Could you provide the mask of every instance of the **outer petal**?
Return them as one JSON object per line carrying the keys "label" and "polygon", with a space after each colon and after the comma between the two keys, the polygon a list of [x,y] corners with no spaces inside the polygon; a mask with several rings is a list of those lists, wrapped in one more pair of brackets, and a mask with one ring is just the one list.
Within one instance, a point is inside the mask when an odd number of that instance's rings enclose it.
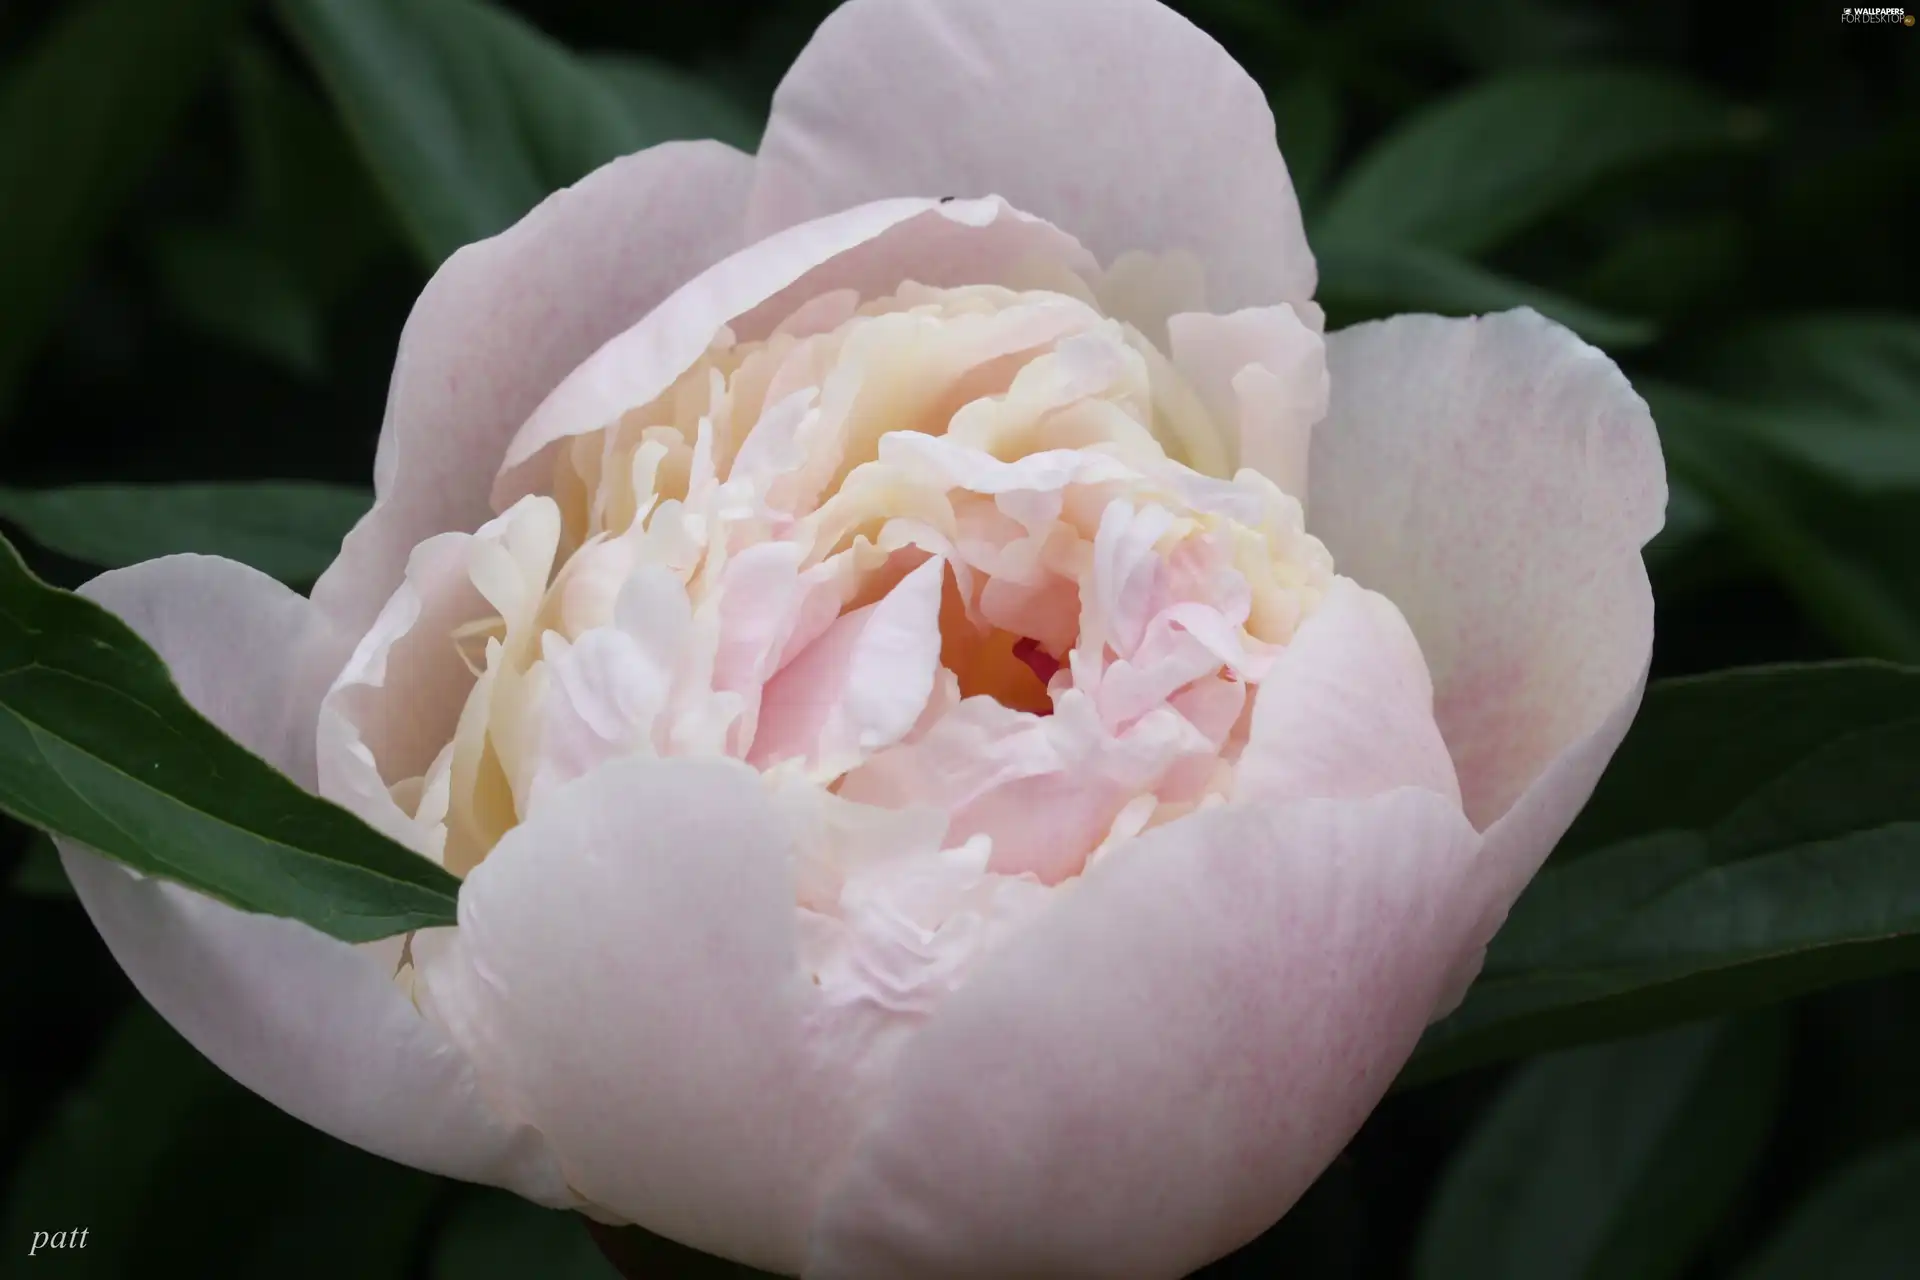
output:
{"label": "outer petal", "polygon": [[717,142],[675,142],[616,160],[547,199],[508,231],[460,250],[439,269],[417,302],[401,338],[375,465],[376,506],[345,539],[340,557],[314,587],[313,601],[355,638],[362,633],[398,585],[411,548],[435,533],[476,528],[489,517],[489,487],[511,435],[568,371],[685,281],[742,244],[741,218],[753,174],[753,159]]}
{"label": "outer petal", "polygon": [[1658,441],[1646,406],[1607,356],[1530,310],[1467,320],[1407,316],[1348,329],[1328,340],[1333,389],[1328,422],[1315,434],[1311,525],[1345,573],[1394,600],[1411,623],[1434,677],[1437,719],[1459,771],[1467,814],[1483,830],[1511,812],[1517,821],[1490,834],[1482,878],[1494,924],[1583,805],[1639,701],[1652,642],[1652,596],[1639,549],[1661,526],[1667,486]]}
{"label": "outer petal", "polygon": [[1074,238],[997,198],[946,202],[924,199],[886,199],[773,234],[700,274],[630,328],[609,340],[551,393],[513,438],[493,498],[499,508],[537,488],[536,473],[527,464],[556,440],[605,427],[628,410],[649,403],[696,360],[725,325],[741,340],[761,339],[805,304],[842,289],[870,298],[891,291],[908,279],[931,286],[989,283],[1020,284],[1049,267],[1092,270],[1092,259]]}
{"label": "outer petal", "polygon": [[1219,310],[1311,298],[1316,276],[1289,176],[1276,144],[1274,122],[1261,89],[1214,40],[1155,0],[850,0],[825,21],[781,84],[759,153],[759,171],[748,220],[752,237],[864,202],[894,196],[1000,196],[1069,230],[1108,264],[1128,250],[1193,251],[1205,265],[1209,298]]}
{"label": "outer petal", "polygon": [[803,976],[797,957],[791,838],[749,767],[730,761],[624,757],[568,783],[500,842],[462,886],[459,928],[444,953],[420,957],[424,997],[483,1064],[488,1083],[550,1137],[572,1186],[598,1207],[690,1245],[775,1271],[795,1272],[817,1198],[815,1170],[839,1150],[849,1129],[846,1105],[802,1053]]}
{"label": "outer petal", "polygon": [[805,1275],[824,1278],[1163,1277],[1183,1274],[1255,1236],[1287,1209],[1354,1132],[1413,1047],[1469,922],[1456,892],[1479,841],[1455,805],[1425,790],[1401,790],[1358,802],[1317,801],[1205,810],[1113,850],[951,998],[901,1054],[892,1092],[821,1210]]}
{"label": "outer petal", "polygon": [[1434,720],[1432,684],[1417,642],[1393,602],[1342,577],[1334,580],[1322,605],[1303,623],[1258,688],[1247,745],[1238,764],[1233,799],[1269,802],[1313,798],[1359,799],[1403,786],[1419,786],[1460,804],[1460,792],[1451,758]]}
{"label": "outer petal", "polygon": [[[571,1199],[539,1134],[503,1119],[482,1101],[467,1057],[414,1009],[373,950],[352,948],[290,920],[242,913],[169,883],[138,876],[74,844],[61,840],[63,862],[95,926],[143,996],[217,1066],[286,1111],[356,1146],[437,1173],[502,1185],[548,1204],[568,1204]],[[175,556],[102,575],[83,593],[118,613],[166,659],[183,694],[222,728],[309,787],[313,785],[313,722],[326,671],[302,662],[306,653],[325,648],[324,621],[306,600],[252,569],[211,557]]]}

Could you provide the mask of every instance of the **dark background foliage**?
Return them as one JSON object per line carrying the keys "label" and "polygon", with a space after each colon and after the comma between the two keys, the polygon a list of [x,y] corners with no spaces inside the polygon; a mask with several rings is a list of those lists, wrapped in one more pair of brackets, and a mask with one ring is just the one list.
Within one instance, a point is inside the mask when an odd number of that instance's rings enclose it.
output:
{"label": "dark background foliage", "polygon": [[[1773,662],[1869,657],[1920,664],[1920,30],[1842,24],[1839,4],[1573,3],[1563,0],[1188,0],[1180,5],[1266,85],[1304,202],[1333,325],[1400,310],[1482,311],[1530,301],[1607,348],[1654,403],[1677,485],[1668,530],[1648,552],[1658,594],[1657,677]],[[476,226],[434,219],[414,181],[433,166],[381,152],[378,78],[363,84],[326,51],[328,16],[425,10],[413,0],[0,0],[0,520],[43,578],[72,587],[104,565],[186,546],[226,550],[297,583],[309,579],[363,499],[395,340],[412,299],[449,243],[490,230],[593,161],[583,131],[511,181],[496,175]],[[1635,1031],[1726,1007],[1723,1019],[1481,1068],[1397,1091],[1284,1222],[1206,1276],[1481,1277],[1891,1277],[1920,1271],[1920,996],[1907,951],[1621,1025]],[[72,1275],[583,1277],[610,1274],[574,1222],[402,1169],[320,1137],[225,1080],[144,1009],[30,832],[7,823],[0,900],[0,1277],[36,1267]],[[638,54],[636,104],[606,146],[714,132],[750,143],[778,77],[832,5],[828,0],[515,0],[510,9],[568,50]],[[143,486],[271,480],[343,486],[159,494]],[[25,1259],[30,1233],[82,1227],[88,1247]],[[720,1274],[702,1260],[662,1253],[649,1275]],[[1920,864],[1913,812],[1901,811],[1900,864]],[[1903,768],[1920,792],[1920,758],[1908,736]]]}

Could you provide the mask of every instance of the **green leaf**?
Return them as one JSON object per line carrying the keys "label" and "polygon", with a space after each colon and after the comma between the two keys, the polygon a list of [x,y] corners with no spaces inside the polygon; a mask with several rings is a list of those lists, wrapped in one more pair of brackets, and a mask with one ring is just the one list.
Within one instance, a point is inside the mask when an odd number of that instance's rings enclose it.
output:
{"label": "green leaf", "polygon": [[[747,1280],[767,1273],[701,1253],[636,1228],[597,1228],[575,1213],[544,1209],[503,1192],[477,1191],[451,1217],[434,1250],[430,1280],[517,1280],[536,1275],[545,1280],[619,1280],[623,1274],[638,1277],[671,1276],[681,1280]],[[623,1266],[615,1266],[609,1257],[617,1257]]]}
{"label": "green leaf", "polygon": [[[39,1276],[50,1266],[63,1275],[100,1277],[191,1275],[219,1280],[302,1280],[350,1276],[372,1280],[402,1280],[412,1274],[439,1183],[431,1177],[361,1152],[309,1128],[226,1078],[145,1006],[135,1003],[113,1028],[84,1081],[61,1102],[15,1171],[5,1228],[23,1244],[0,1257],[0,1278]],[[25,1259],[32,1230],[87,1227],[85,1247]]]}
{"label": "green leaf", "polygon": [[379,834],[353,815],[308,793],[220,732],[183,699],[160,659],[118,618],[77,596],[45,586],[30,574],[9,545],[0,542],[0,808],[27,823],[70,838],[143,873],[173,880],[242,909],[290,917],[347,941],[365,941],[456,921],[457,880],[437,865]]}
{"label": "green leaf", "polygon": [[1691,486],[1679,481],[1670,481],[1666,518],[1662,529],[1648,545],[1646,551],[1650,564],[1657,558],[1675,556],[1716,530],[1718,522],[1711,504]]}
{"label": "green leaf", "polygon": [[1643,344],[1654,336],[1654,326],[1643,320],[1608,313],[1531,285],[1496,274],[1452,254],[1407,243],[1332,237],[1314,243],[1321,276],[1319,298],[1343,323],[1412,311],[1468,316],[1529,305],[1596,344],[1613,349]]}
{"label": "green leaf", "polygon": [[1647,1038],[1572,1050],[1527,1063],[1506,1085],[1447,1168],[1422,1228],[1415,1253],[1414,1280],[1663,1280],[1681,1274],[1754,1166],[1768,1132],[1777,1099],[1784,1040],[1774,1019],[1697,1025]]}
{"label": "green leaf", "polygon": [[[88,1076],[60,1105],[27,1147],[14,1173],[4,1217],[8,1248],[0,1253],[0,1279],[41,1275],[51,1264],[63,1276],[114,1278],[143,1273],[136,1234],[150,1184],[158,1178],[175,1143],[190,1130],[201,1107],[221,1094],[225,1083],[220,1074],[143,1005],[125,1015],[111,1033]],[[34,1231],[87,1228],[84,1247],[27,1257]]]}
{"label": "green leaf", "polygon": [[1649,226],[1615,241],[1586,273],[1577,290],[1582,297],[1606,306],[1662,317],[1673,317],[1709,303],[1738,286],[1738,277],[1747,260],[1747,230],[1739,218],[1725,212],[1687,217]]}
{"label": "green leaf", "polygon": [[1340,102],[1331,79],[1323,75],[1306,75],[1291,80],[1285,89],[1271,98],[1278,139],[1299,203],[1311,220],[1332,169],[1340,138]]}
{"label": "green leaf", "polygon": [[434,1248],[430,1280],[522,1280],[536,1275],[546,1280],[619,1280],[620,1275],[597,1249],[578,1214],[542,1208],[505,1192],[481,1191],[468,1198],[453,1214]]}
{"label": "green leaf", "polygon": [[680,1280],[772,1280],[770,1273],[700,1252],[637,1227],[610,1228],[594,1225],[587,1226],[592,1238],[619,1274],[638,1280],[649,1280],[657,1276],[670,1276]]}
{"label": "green leaf", "polygon": [[1647,70],[1533,69],[1484,80],[1403,122],[1355,164],[1326,209],[1322,230],[1335,237],[1419,244],[1476,257],[1573,202],[1605,178],[1666,158],[1732,144],[1758,136],[1759,121],[1689,81]]}
{"label": "green leaf", "polygon": [[1552,856],[1557,862],[1654,832],[1706,829],[1799,763],[1854,733],[1920,717],[1920,672],[1874,660],[1746,668],[1655,682],[1589,802]]}
{"label": "green leaf", "polygon": [[340,125],[319,97],[291,77],[278,57],[251,40],[242,40],[229,59],[230,100],[241,146],[242,188],[235,210],[216,222],[171,227],[158,234],[152,248],[161,290],[181,318],[208,336],[269,361],[299,377],[316,382],[325,371],[328,311],[355,287],[378,257],[398,244],[397,230]]}
{"label": "green leaf", "polygon": [[[1903,426],[1910,451],[1920,451],[1920,323],[1906,316],[1843,313],[1766,318],[1739,325],[1723,334],[1702,357],[1703,373],[1724,394],[1776,406],[1815,410],[1857,422],[1875,422]],[[1909,453],[1907,467],[1916,466]]]}
{"label": "green leaf", "polygon": [[0,228],[0,372],[0,409],[4,406],[58,307],[116,214],[159,155],[180,116],[237,26],[245,0],[96,0],[70,8],[0,83]]}
{"label": "green leaf", "polygon": [[83,486],[43,490],[0,488],[0,516],[17,524],[43,546],[85,563],[112,568],[174,553],[202,553],[236,560],[294,585],[312,583],[337,555],[342,539],[371,504],[371,494],[358,488],[306,482],[261,482],[167,486]]}
{"label": "green leaf", "polygon": [[1856,1162],[1798,1207],[1751,1265],[1738,1272],[1738,1280],[1906,1280],[1914,1274],[1915,1259],[1920,1257],[1920,1172],[1920,1141],[1909,1141]]}
{"label": "green leaf", "polygon": [[1730,672],[1658,683],[1596,796],[1597,814],[1574,837],[1581,845],[1608,838],[1606,846],[1552,862],[1525,891],[1490,948],[1485,968],[1459,1009],[1429,1030],[1402,1080],[1411,1084],[1479,1064],[1670,1025],[1679,1021],[1773,1002],[1850,979],[1920,966],[1920,745],[1920,672],[1865,662]]}
{"label": "green leaf", "polygon": [[13,891],[24,896],[50,899],[73,898],[74,891],[51,839],[42,832],[35,831],[31,835],[21,860],[16,866],[11,883]]}
{"label": "green leaf", "polygon": [[[286,1153],[272,1207],[257,1223],[257,1234],[244,1248],[233,1250],[236,1272],[249,1280],[410,1280],[418,1274],[416,1258],[441,1186],[429,1175],[369,1155],[308,1129],[284,1145]],[[545,1276],[550,1274],[537,1268],[522,1274]],[[214,1158],[232,1158],[216,1151]]]}
{"label": "green leaf", "polygon": [[1841,645],[1857,653],[1920,661],[1920,564],[1909,552],[1920,538],[1920,324],[1898,316],[1841,314],[1759,319],[1737,326],[1696,356],[1695,367],[1722,392],[1716,395],[1656,384],[1646,386],[1676,474],[1690,477],[1724,515],[1725,523],[1798,599],[1809,616]]}
{"label": "green leaf", "polygon": [[1579,5],[1543,0],[1446,0],[1415,10],[1461,59],[1476,67],[1495,68],[1556,61],[1606,46],[1614,36],[1618,13],[1604,13]]}
{"label": "green leaf", "polygon": [[1683,480],[1670,475],[1665,525],[1645,547],[1644,556],[1658,602],[1669,602],[1688,593],[1754,574],[1750,560],[1728,535],[1711,502]]}
{"label": "green leaf", "polygon": [[627,54],[600,54],[587,57],[587,67],[612,89],[627,112],[635,133],[630,151],[672,140],[713,138],[749,152],[757,148],[765,123],[703,78],[653,60]]}
{"label": "green leaf", "polygon": [[1644,383],[1639,387],[1652,406],[1671,471],[1709,499],[1727,526],[1798,600],[1809,617],[1852,653],[1920,663],[1920,561],[1909,552],[1920,540],[1920,456],[1897,430],[1864,425],[1858,434],[1823,432],[1807,422],[1675,387]]}
{"label": "green leaf", "polygon": [[244,192],[236,224],[249,240],[290,274],[317,311],[325,311],[350,291],[379,257],[397,247],[399,232],[369,172],[333,110],[272,53],[248,40],[237,48],[231,61],[230,86],[244,166]]}
{"label": "green leaf", "polygon": [[209,334],[309,378],[318,377],[324,366],[323,318],[316,304],[282,262],[242,235],[181,227],[163,236],[155,246],[155,259],[163,290],[184,319]]}
{"label": "green leaf", "polygon": [[491,235],[510,225],[545,196],[611,159],[647,144],[626,102],[602,76],[520,19],[480,0],[276,0],[276,9],[317,72],[418,253],[433,266],[462,245]]}
{"label": "green leaf", "polygon": [[1740,326],[1704,356],[1706,376],[1719,385],[1716,397],[1655,383],[1652,394],[1673,405],[1675,414],[1719,416],[1782,457],[1863,491],[1920,493],[1920,324],[1841,317],[1810,317]]}

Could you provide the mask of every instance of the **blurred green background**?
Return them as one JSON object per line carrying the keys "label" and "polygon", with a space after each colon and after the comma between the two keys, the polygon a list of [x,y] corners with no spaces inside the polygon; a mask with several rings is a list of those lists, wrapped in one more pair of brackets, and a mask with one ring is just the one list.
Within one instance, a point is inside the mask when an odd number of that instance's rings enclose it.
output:
{"label": "blurred green background", "polygon": [[[1675,484],[1667,531],[1647,552],[1659,599],[1656,676],[1768,662],[1862,656],[1920,664],[1920,29],[1843,24],[1839,5],[1505,0],[1191,0],[1177,6],[1213,34],[1265,85],[1304,207],[1332,326],[1408,309],[1465,314],[1533,304],[1608,350],[1655,406]],[[307,584],[364,504],[388,369],[407,308],[437,261],[608,157],[671,137],[716,136],[751,147],[779,76],[832,5],[825,0],[515,0],[8,0],[0,5],[0,523],[44,578],[72,587],[103,567],[176,550],[215,550]],[[1920,983],[1885,974],[1719,1020],[1470,1072],[1396,1093],[1288,1219],[1204,1276],[1787,1279],[1920,1276]],[[613,1274],[570,1219],[384,1163],[308,1131],[221,1077],[144,1008],[101,945],[40,839],[6,824],[0,902],[0,1274],[600,1278]],[[26,1258],[31,1233],[83,1227],[88,1246]],[[651,1274],[726,1273],[663,1250]]]}

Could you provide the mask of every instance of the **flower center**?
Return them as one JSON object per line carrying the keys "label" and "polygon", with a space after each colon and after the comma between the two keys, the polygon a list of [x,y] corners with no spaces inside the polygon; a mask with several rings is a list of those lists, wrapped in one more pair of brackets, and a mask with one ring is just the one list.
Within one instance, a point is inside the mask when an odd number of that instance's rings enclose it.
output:
{"label": "flower center", "polygon": [[450,746],[425,777],[404,784],[422,816],[445,803],[445,863],[463,874],[553,789],[619,753],[735,756],[786,786],[872,808],[940,814],[937,844],[978,847],[996,871],[1059,881],[1111,840],[1225,797],[1247,730],[1252,688],[1329,582],[1332,564],[1303,527],[1299,503],[1253,471],[1219,475],[1233,450],[1173,365],[1137,331],[1062,293],[907,286],[888,298],[820,297],[762,340],[738,343],[724,330],[700,361],[655,401],[559,446],[550,496],[527,497],[477,535],[471,578],[496,614],[461,631],[477,678]]}

